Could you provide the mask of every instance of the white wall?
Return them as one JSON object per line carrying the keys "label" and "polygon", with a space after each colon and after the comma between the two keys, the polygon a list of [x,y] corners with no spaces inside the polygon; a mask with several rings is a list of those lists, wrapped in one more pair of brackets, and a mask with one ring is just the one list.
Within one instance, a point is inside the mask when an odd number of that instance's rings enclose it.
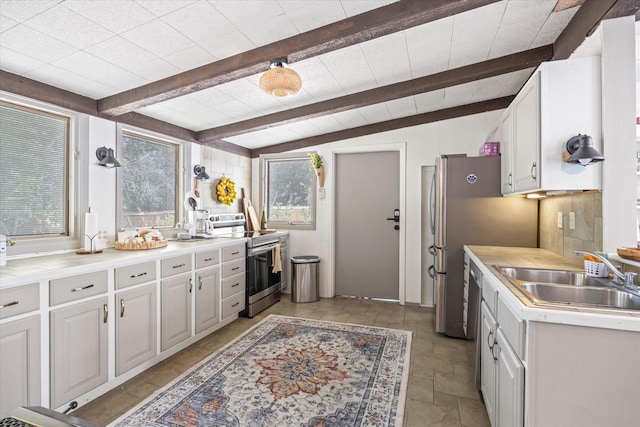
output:
{"label": "white wall", "polygon": [[[333,171],[331,162],[335,151],[347,148],[364,147],[396,146],[400,143],[406,144],[406,168],[400,172],[405,180],[406,195],[405,193],[406,206],[401,215],[404,219],[402,226],[406,228],[405,261],[404,270],[405,276],[404,291],[406,302],[412,304],[419,304],[421,300],[421,265],[428,255],[421,253],[421,201],[423,196],[421,186],[421,170],[423,166],[435,164],[436,157],[441,154],[465,153],[471,156],[477,156],[479,148],[493,127],[497,124],[502,110],[490,112],[371,135],[314,147],[309,147],[300,151],[316,151],[325,159],[326,180],[325,184],[326,198],[317,200],[316,231],[304,231],[298,230],[290,232],[290,255],[315,255],[321,257],[320,270],[320,296],[325,297],[332,297],[329,290],[333,288],[332,252],[333,226],[331,220],[333,208]],[[253,159],[252,180],[255,195],[251,200],[258,206],[259,172],[259,159]]]}

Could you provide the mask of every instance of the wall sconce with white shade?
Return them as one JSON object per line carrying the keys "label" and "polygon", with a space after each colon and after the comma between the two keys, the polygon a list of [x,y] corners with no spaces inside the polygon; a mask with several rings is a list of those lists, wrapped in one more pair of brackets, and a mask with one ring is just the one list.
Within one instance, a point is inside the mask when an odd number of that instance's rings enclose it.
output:
{"label": "wall sconce with white shade", "polygon": [[564,158],[566,162],[585,166],[599,162],[604,160],[604,158],[593,146],[592,136],[579,134],[567,140],[566,147],[566,151],[564,154]]}
{"label": "wall sconce with white shade", "polygon": [[270,61],[270,69],[265,72],[261,77],[259,81],[259,87],[266,92],[277,97],[282,97],[295,94],[301,89],[302,81],[298,73],[288,67],[288,62],[287,58],[278,58]]}
{"label": "wall sconce with white shade", "polygon": [[99,161],[99,165],[109,168],[121,167],[121,165],[115,157],[114,154],[114,150],[103,146],[96,150],[96,156]]}

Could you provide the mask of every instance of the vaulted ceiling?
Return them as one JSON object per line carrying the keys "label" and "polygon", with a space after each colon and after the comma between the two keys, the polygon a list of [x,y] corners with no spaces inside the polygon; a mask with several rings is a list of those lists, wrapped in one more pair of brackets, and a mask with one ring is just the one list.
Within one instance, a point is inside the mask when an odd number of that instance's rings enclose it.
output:
{"label": "vaulted ceiling", "polygon": [[[294,149],[506,107],[539,63],[568,58],[602,19],[639,14],[636,0],[238,0],[96,0],[0,0],[0,90],[60,105],[67,108],[249,156]],[[257,86],[261,74],[268,69],[271,58],[286,57],[304,81],[301,92],[281,99],[266,94]]]}

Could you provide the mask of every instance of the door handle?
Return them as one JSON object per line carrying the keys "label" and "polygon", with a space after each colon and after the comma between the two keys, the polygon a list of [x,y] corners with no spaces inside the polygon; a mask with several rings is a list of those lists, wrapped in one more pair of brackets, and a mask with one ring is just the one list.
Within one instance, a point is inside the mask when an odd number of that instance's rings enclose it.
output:
{"label": "door handle", "polygon": [[387,218],[385,219],[389,220],[396,222],[399,222],[400,220],[400,210],[395,208],[394,213],[392,218]]}

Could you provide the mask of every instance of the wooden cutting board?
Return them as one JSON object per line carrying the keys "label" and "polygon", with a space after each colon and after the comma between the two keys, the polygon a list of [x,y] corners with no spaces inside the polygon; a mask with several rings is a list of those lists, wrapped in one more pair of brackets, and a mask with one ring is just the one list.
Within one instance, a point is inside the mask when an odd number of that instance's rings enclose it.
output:
{"label": "wooden cutting board", "polygon": [[252,231],[256,231],[260,230],[260,221],[258,217],[257,212],[249,200],[249,205],[248,209],[249,217],[252,229]]}
{"label": "wooden cutting board", "polygon": [[247,231],[253,231],[250,219],[249,218],[249,214],[248,209],[251,204],[250,200],[246,198],[244,188],[242,188],[241,191],[242,203],[243,213],[245,217],[246,220],[245,227]]}

